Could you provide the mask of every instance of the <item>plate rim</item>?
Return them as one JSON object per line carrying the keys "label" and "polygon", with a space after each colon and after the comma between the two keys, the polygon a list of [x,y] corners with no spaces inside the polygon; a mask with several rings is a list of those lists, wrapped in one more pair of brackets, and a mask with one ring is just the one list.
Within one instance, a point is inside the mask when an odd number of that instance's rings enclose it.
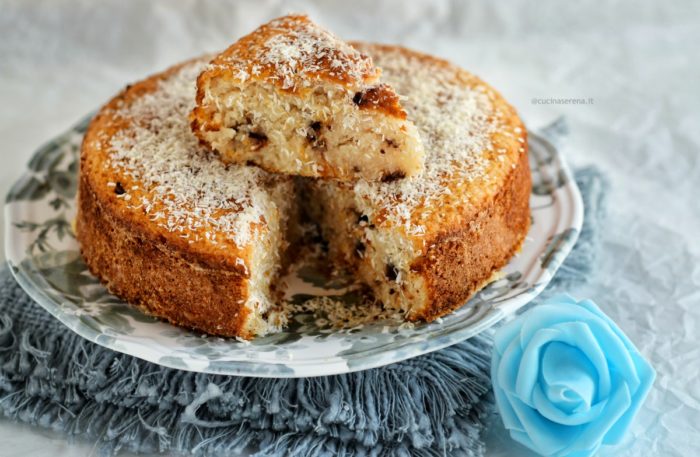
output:
{"label": "plate rim", "polygon": [[[381,367],[433,352],[468,339],[490,328],[534,299],[542,292],[573,248],[579,236],[583,222],[584,206],[580,191],[572,173],[560,150],[542,135],[528,131],[529,141],[534,140],[549,150],[557,166],[567,178],[564,187],[569,199],[570,219],[564,223],[560,217],[556,223],[576,230],[574,236],[564,242],[558,249],[563,255],[555,259],[551,266],[539,273],[538,278],[545,276],[545,280],[534,283],[530,290],[520,295],[509,298],[506,303],[489,307],[482,318],[470,325],[452,330],[436,336],[429,335],[430,345],[424,346],[426,339],[417,335],[413,338],[409,337],[398,347],[392,349],[393,356],[387,357],[387,352],[376,353],[376,348],[341,356],[336,355],[325,360],[315,359],[295,361],[294,368],[302,367],[303,371],[289,370],[289,360],[270,361],[250,360],[226,360],[214,365],[205,360],[188,358],[189,365],[184,366],[170,361],[165,353],[158,355],[142,343],[143,354],[137,354],[128,347],[123,347],[118,338],[99,338],[104,335],[85,325],[74,325],[56,300],[22,268],[12,261],[18,257],[10,235],[13,231],[12,202],[5,200],[4,208],[5,228],[4,244],[6,259],[10,272],[21,287],[33,300],[74,333],[102,347],[169,368],[210,374],[273,378],[292,378],[324,376],[348,373]],[[10,188],[8,196],[18,187],[25,176],[33,172],[26,168]],[[89,116],[55,138],[51,142],[75,132],[78,126],[84,125]],[[252,368],[264,365],[268,368],[263,371],[256,371]],[[362,360],[360,364],[347,364],[347,360]],[[33,157],[47,146],[42,146],[35,151]],[[311,365],[315,368],[311,374],[306,372]],[[134,342],[127,342],[127,346],[132,346]],[[345,369],[339,370],[340,365]]]}

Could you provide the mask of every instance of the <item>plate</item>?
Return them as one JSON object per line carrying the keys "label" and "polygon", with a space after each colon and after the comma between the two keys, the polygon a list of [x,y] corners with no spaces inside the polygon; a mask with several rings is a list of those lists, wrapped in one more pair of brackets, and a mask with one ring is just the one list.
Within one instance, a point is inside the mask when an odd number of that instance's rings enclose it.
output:
{"label": "plate", "polygon": [[[7,195],[5,210],[6,255],[14,276],[31,297],[66,326],[83,337],[107,348],[165,366],[192,371],[222,374],[267,377],[306,377],[344,373],[378,367],[431,352],[469,338],[490,327],[534,298],[545,287],[576,241],[583,220],[583,204],[576,184],[556,148],[541,137],[530,133],[530,162],[533,179],[531,202],[532,226],[521,250],[502,271],[499,277],[458,310],[432,323],[406,324],[391,318],[340,330],[329,326],[327,320],[309,313],[296,314],[285,331],[246,342],[234,339],[213,337],[176,327],[145,315],[109,293],[88,271],[79,254],[79,247],[72,233],[71,222],[74,218],[80,143],[89,122],[88,118],[37,151],[29,163],[27,170]],[[312,268],[301,268],[290,289],[293,300],[302,301],[316,295],[333,295],[349,304],[358,299],[356,293],[332,281],[328,282]]]}

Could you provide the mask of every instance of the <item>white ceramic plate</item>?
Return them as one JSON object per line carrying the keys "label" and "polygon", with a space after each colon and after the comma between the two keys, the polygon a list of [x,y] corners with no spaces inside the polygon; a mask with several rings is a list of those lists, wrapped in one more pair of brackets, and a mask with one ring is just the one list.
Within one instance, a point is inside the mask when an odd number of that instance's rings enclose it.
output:
{"label": "white ceramic plate", "polygon": [[[387,320],[351,329],[334,330],[309,314],[297,314],[285,332],[256,339],[249,343],[203,335],[176,327],[147,316],[107,292],[81,260],[70,222],[74,218],[79,146],[89,118],[35,152],[25,173],[8,194],[6,204],[6,253],[13,275],[32,298],[73,331],[102,346],[165,366],[194,371],[224,374],[270,377],[304,377],[344,373],[381,366],[437,350],[470,337],[493,325],[531,300],[544,288],[573,246],[579,234],[583,216],[582,200],[574,180],[556,149],[538,135],[530,134],[530,151],[533,180],[532,206],[532,227],[520,253],[504,268],[500,279],[490,284],[460,309],[436,322],[405,328],[399,321]],[[302,300],[310,295],[333,294],[351,302],[356,296],[324,281],[316,272],[303,268],[294,290],[294,299]]]}

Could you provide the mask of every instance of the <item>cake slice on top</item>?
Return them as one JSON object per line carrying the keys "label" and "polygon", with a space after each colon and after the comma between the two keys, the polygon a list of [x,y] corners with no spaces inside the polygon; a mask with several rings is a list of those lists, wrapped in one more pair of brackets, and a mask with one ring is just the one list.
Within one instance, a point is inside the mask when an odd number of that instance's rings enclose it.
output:
{"label": "cake slice on top", "polygon": [[408,118],[393,87],[380,81],[381,70],[374,66],[371,58],[310,21],[306,16],[292,15],[273,20],[241,39],[215,58],[198,77],[196,105],[190,117],[193,130],[200,140],[218,152],[223,162],[253,164],[271,172],[343,180],[390,181],[419,174],[423,170],[424,152],[418,131]]}

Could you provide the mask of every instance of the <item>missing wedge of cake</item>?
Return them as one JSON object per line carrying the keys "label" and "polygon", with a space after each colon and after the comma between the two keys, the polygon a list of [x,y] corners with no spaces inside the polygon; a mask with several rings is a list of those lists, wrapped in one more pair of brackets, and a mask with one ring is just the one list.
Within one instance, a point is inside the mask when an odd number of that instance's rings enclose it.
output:
{"label": "missing wedge of cake", "polygon": [[197,104],[191,115],[192,129],[199,138],[217,152],[224,162],[254,164],[270,172],[342,180],[390,181],[419,174],[424,166],[424,151],[418,131],[409,118],[392,86],[380,80],[381,70],[373,65],[371,57],[339,39],[304,16],[285,16],[263,25],[214,58],[197,80]]}
{"label": "missing wedge of cake", "polygon": [[515,111],[498,93],[476,77],[442,60],[401,48],[356,43],[355,48],[369,55],[383,68],[385,80],[406,97],[404,104],[408,117],[417,127],[426,151],[426,170],[419,176],[390,183],[360,181],[353,183],[318,180],[305,182],[306,201],[310,203],[309,211],[320,224],[332,258],[354,271],[384,305],[404,313],[408,320],[433,320],[461,306],[502,268],[518,250],[528,231],[530,222],[529,202],[531,182],[528,160],[526,131]]}
{"label": "missing wedge of cake", "polygon": [[76,231],[82,255],[93,274],[100,278],[110,291],[142,309],[145,313],[165,319],[172,323],[217,335],[247,338],[281,329],[284,323],[270,291],[270,284],[277,276],[296,225],[296,204],[292,177],[270,175],[255,167],[229,166],[212,159],[190,130],[188,115],[194,104],[196,77],[207,62],[203,59],[186,63],[132,85],[102,108],[90,125],[83,142],[81,154]]}

